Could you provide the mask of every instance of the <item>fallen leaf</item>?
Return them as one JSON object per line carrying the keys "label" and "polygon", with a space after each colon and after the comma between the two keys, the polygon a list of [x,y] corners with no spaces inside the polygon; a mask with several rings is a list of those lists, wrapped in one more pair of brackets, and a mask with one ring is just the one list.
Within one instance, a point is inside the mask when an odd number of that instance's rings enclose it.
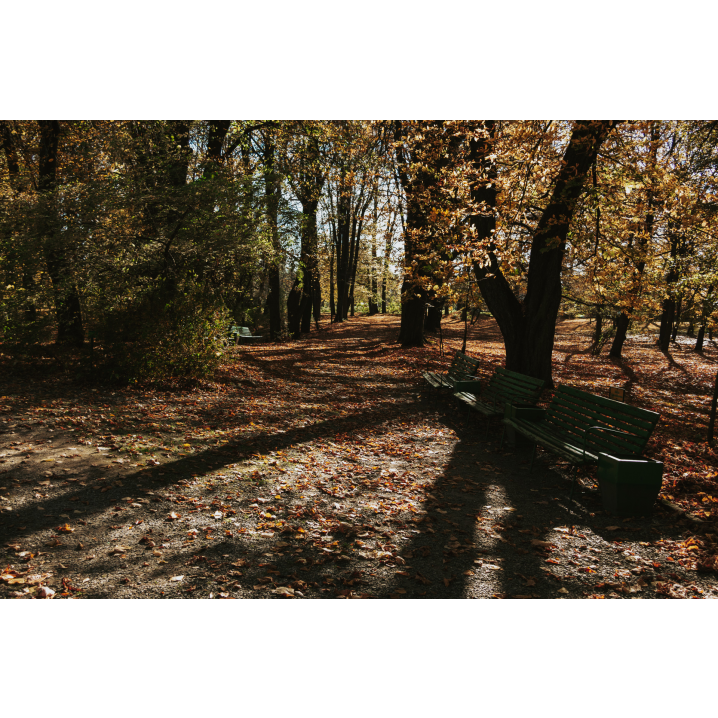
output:
{"label": "fallen leaf", "polygon": [[294,596],[295,592],[294,589],[287,587],[278,587],[271,591],[273,594],[287,596]]}
{"label": "fallen leaf", "polygon": [[170,578],[169,581],[172,582],[178,582],[183,580],[184,579],[184,575],[178,575],[180,576],[175,576]]}

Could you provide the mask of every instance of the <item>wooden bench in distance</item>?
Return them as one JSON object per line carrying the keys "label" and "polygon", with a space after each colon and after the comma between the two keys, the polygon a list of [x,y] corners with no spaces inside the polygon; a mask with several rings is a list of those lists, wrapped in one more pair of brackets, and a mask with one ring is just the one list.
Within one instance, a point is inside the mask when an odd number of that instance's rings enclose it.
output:
{"label": "wooden bench in distance", "polygon": [[471,391],[474,387],[478,387],[480,384],[479,380],[475,377],[479,364],[479,360],[468,356],[461,351],[457,351],[449,370],[444,374],[428,371],[423,372],[422,376],[427,383],[436,388],[440,388],[450,389],[454,391]]}
{"label": "wooden bench in distance", "polygon": [[527,376],[501,367],[497,367],[480,397],[474,392],[461,391],[455,392],[455,396],[472,408],[478,411],[487,417],[487,434],[490,424],[490,418],[504,414],[505,404],[520,404],[534,406],[538,400],[542,391],[546,385],[546,381]]}
{"label": "wooden bench in distance", "polygon": [[535,442],[531,466],[536,456],[536,446],[541,445],[544,449],[561,456],[574,465],[597,463],[599,453],[640,457],[660,417],[659,413],[635,407],[567,386],[559,386],[547,410],[533,410],[534,416],[520,419],[520,410],[515,417],[504,418],[504,424]]}

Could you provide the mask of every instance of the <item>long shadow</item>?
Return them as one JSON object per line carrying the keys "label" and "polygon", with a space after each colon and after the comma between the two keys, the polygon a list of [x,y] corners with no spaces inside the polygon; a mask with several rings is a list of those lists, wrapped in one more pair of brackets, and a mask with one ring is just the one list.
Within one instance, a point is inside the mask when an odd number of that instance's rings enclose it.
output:
{"label": "long shadow", "polygon": [[687,376],[689,375],[689,372],[681,365],[676,362],[672,355],[670,351],[659,350],[665,356],[669,363],[671,367],[680,371]]}
{"label": "long shadow", "polygon": [[[531,475],[527,469],[531,446],[523,446],[499,454],[496,446],[482,440],[478,426],[473,426],[465,408],[460,415],[453,405],[446,407],[445,424],[455,430],[459,439],[450,461],[453,469],[436,476],[432,499],[427,504],[424,520],[416,525],[417,532],[402,552],[409,576],[406,582],[416,595],[439,598],[486,597],[560,597],[559,589],[566,588],[572,597],[588,595],[596,591],[595,585],[604,579],[610,583],[635,582],[637,577],[629,572],[633,566],[623,556],[621,541],[655,541],[658,529],[664,537],[677,537],[682,529],[672,525],[676,518],[658,508],[647,518],[621,524],[619,532],[605,529],[618,520],[601,513],[602,506],[597,491],[579,491],[572,502],[568,497],[570,482],[539,462]],[[602,576],[592,567],[602,553],[612,551],[623,561],[623,567],[616,570],[620,577]],[[590,539],[578,529],[569,535],[568,528],[574,526],[589,526],[595,537]],[[560,549],[556,543],[558,527],[564,531],[568,548]],[[595,536],[612,545],[600,546]]]}
{"label": "long shadow", "polygon": [[[141,477],[143,481],[150,480],[156,488],[166,487],[192,475],[199,468],[206,472],[211,472],[246,459],[258,452],[278,451],[319,438],[324,438],[352,431],[359,426],[367,424],[378,426],[396,419],[413,415],[412,407],[405,403],[399,406],[388,405],[378,409],[355,413],[348,416],[321,421],[311,425],[269,435],[257,433],[245,440],[236,440],[217,448],[207,449],[192,456],[178,459],[172,463],[146,468],[140,472],[124,476],[121,481],[129,483]],[[36,531],[49,529],[58,523],[56,518],[49,520],[53,516],[72,507],[68,505],[68,498],[61,496],[42,502],[34,503],[32,508],[22,509],[12,512],[13,528],[5,522],[0,528],[0,538],[11,542]],[[128,494],[129,486],[110,488],[99,497],[93,486],[78,487],[72,486],[67,491],[80,503],[86,500],[93,505],[84,512],[82,517],[103,512],[118,502],[121,496]],[[37,514],[37,505],[43,508],[48,520]],[[107,472],[106,468],[96,472],[100,475]],[[22,479],[22,473],[16,470],[16,475]]]}
{"label": "long shadow", "polygon": [[627,393],[630,393],[634,385],[639,382],[638,377],[628,364],[623,357],[608,357],[613,365],[619,367],[624,374],[628,379],[625,383],[623,388],[625,389]]}

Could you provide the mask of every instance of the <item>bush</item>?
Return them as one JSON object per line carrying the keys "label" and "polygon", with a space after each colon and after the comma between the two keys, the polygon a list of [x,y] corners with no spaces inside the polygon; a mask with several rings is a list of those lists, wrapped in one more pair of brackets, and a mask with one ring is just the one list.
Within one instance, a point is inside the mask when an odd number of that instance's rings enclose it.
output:
{"label": "bush", "polygon": [[[135,316],[135,325],[127,328],[131,331],[131,341],[123,340],[117,326],[100,327],[98,333],[100,338],[109,338],[109,342],[103,342],[109,354],[106,366],[111,378],[125,382],[141,382],[163,380],[174,378],[198,379],[206,377],[218,366],[226,344],[227,327],[230,320],[229,312],[222,307],[206,307],[193,292],[165,302],[159,307],[157,301],[146,303],[140,316]],[[118,312],[113,312],[113,323],[120,319]],[[132,319],[127,314],[124,319]]]}

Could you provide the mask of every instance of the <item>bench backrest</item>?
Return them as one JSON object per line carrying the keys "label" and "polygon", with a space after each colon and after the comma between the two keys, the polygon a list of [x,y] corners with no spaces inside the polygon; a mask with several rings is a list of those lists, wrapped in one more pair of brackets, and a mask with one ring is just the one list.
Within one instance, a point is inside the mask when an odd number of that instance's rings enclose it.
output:
{"label": "bench backrest", "polygon": [[252,336],[250,329],[247,327],[240,327],[239,330],[240,336]]}
{"label": "bench backrest", "polygon": [[461,351],[457,351],[453,361],[447,373],[450,378],[455,379],[460,379],[464,377],[471,377],[475,376],[479,366],[479,360],[468,356]]}
{"label": "bench backrest", "polygon": [[599,452],[641,455],[660,417],[658,413],[628,405],[621,402],[594,395],[568,386],[559,386],[547,412],[546,421],[551,424],[555,431],[566,435],[566,441],[579,447],[583,446],[585,430],[594,426],[600,426],[625,432],[629,435],[600,431],[589,432],[586,439],[586,449],[594,454]]}
{"label": "bench backrest", "polygon": [[498,366],[481,397],[483,401],[499,406],[508,403],[536,404],[542,391],[546,385],[546,381],[527,376]]}

